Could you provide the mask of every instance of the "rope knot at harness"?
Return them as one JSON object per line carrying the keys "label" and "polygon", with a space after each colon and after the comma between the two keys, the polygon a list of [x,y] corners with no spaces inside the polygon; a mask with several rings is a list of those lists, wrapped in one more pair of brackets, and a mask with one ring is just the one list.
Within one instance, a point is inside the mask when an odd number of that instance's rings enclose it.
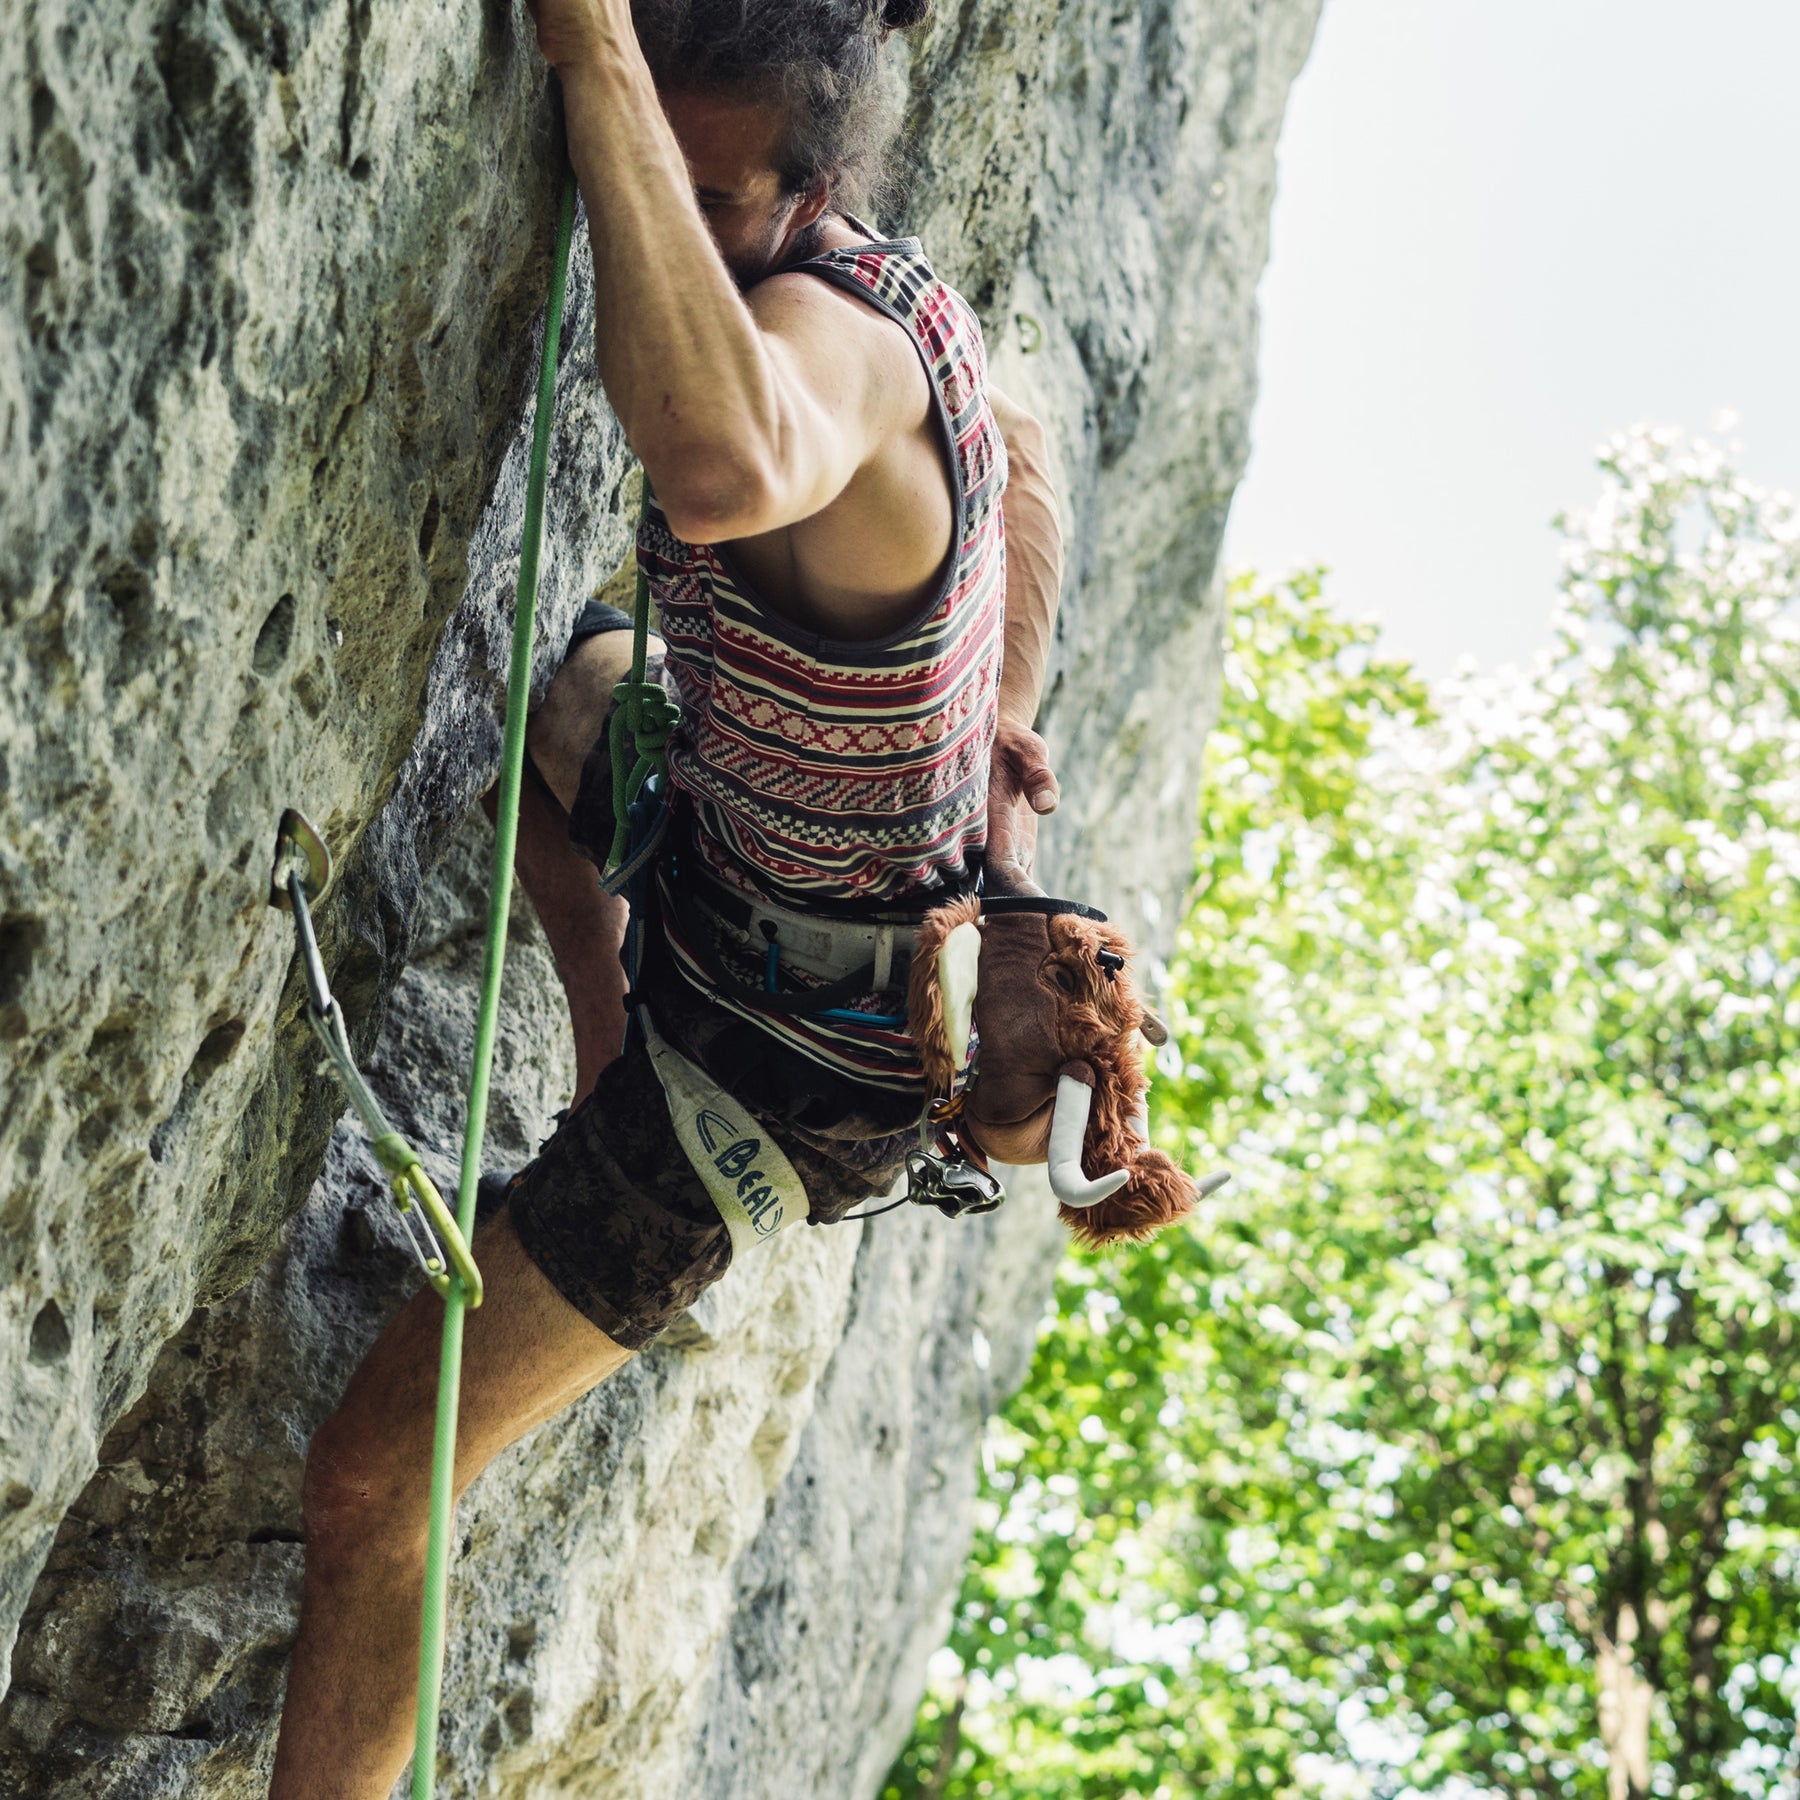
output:
{"label": "rope knot at harness", "polygon": [[614,703],[608,727],[608,745],[612,774],[615,832],[608,867],[617,869],[628,855],[631,807],[653,774],[666,788],[668,742],[680,723],[680,706],[659,683],[645,679],[640,656],[632,678],[617,683],[613,690]]}
{"label": "rope knot at harness", "polygon": [[640,758],[655,757],[660,767],[666,759],[666,745],[680,721],[680,706],[658,682],[632,679],[615,684],[614,701],[624,710]]}

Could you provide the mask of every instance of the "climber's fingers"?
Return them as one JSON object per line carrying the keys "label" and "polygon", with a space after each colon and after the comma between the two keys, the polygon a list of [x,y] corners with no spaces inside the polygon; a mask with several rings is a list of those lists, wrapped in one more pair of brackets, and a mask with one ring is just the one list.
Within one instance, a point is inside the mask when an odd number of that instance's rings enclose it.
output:
{"label": "climber's fingers", "polygon": [[988,888],[1001,893],[1040,893],[1031,878],[1036,846],[1037,818],[1011,790],[999,796],[990,788],[985,869]]}
{"label": "climber's fingers", "polygon": [[1047,747],[1037,732],[1021,727],[1002,725],[997,736],[996,749],[1003,753],[1010,765],[1016,790],[1037,814],[1047,814],[1055,810],[1060,800],[1059,784],[1050,763]]}
{"label": "climber's fingers", "polygon": [[1039,815],[1055,810],[1060,795],[1043,740],[1027,729],[1002,723],[998,729],[990,769],[988,808],[988,838],[985,863],[989,886],[1002,893],[1042,894],[1032,877]]}

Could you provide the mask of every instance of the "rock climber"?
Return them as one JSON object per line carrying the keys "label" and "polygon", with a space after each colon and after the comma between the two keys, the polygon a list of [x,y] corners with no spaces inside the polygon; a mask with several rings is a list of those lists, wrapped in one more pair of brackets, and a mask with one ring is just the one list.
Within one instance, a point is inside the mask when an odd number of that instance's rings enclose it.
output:
{"label": "rock climber", "polygon": [[[664,678],[683,708],[668,762],[676,803],[636,987],[663,1037],[764,1124],[804,1183],[807,1222],[824,1225],[893,1186],[923,1106],[922,1073],[904,1025],[907,945],[922,910],[973,888],[1028,885],[1038,814],[1054,809],[1058,789],[1034,721],[1060,581],[1061,549],[1041,427],[988,384],[978,322],[910,237],[886,241],[857,215],[881,194],[903,86],[883,54],[891,33],[922,23],[931,0],[535,0],[538,45],[556,70],[595,262],[597,370],[651,489],[636,549],[657,609]],[[624,905],[596,885],[613,832],[606,714],[632,654],[628,619],[590,602],[530,728],[517,870],[547,933],[570,1007],[577,1061],[575,1104],[474,1239],[487,1299],[467,1320],[455,1477],[459,1494],[496,1454],[618,1369],[723,1273],[734,1251],[719,1210],[682,1148],[641,1036],[625,1051]],[[273,1776],[282,1800],[387,1796],[410,1753],[441,1308],[428,1291],[404,1308],[372,1348],[309,1449],[304,1488],[305,1588]],[[793,1007],[759,1005],[755,990],[776,964]]]}

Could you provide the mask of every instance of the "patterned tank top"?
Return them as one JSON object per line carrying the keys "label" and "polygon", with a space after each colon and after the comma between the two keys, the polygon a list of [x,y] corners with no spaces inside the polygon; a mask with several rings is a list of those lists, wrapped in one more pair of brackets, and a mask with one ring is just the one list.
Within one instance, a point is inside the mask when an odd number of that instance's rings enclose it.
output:
{"label": "patterned tank top", "polygon": [[[667,677],[682,707],[682,724],[670,747],[669,771],[693,818],[692,848],[725,884],[794,907],[899,904],[966,886],[985,840],[987,775],[996,722],[1003,643],[1005,449],[987,397],[985,354],[979,323],[965,301],[933,272],[916,237],[841,247],[794,266],[854,295],[898,323],[914,341],[929,378],[955,504],[952,548],[936,591],[911,622],[877,641],[843,642],[818,636],[782,618],[761,599],[725,549],[676,540],[652,498],[636,546],[667,646]],[[887,1087],[919,1080],[915,1053],[903,1030],[846,1027],[758,1012],[744,1014],[825,1064]],[[667,908],[668,937],[678,962],[702,989],[711,985]]]}

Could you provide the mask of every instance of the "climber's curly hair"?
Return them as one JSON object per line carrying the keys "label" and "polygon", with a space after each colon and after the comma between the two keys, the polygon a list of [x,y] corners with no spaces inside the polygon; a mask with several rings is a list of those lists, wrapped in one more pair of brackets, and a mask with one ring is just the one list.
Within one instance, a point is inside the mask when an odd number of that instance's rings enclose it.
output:
{"label": "climber's curly hair", "polygon": [[932,0],[632,0],[634,24],[652,74],[662,89],[715,91],[786,108],[791,123],[779,170],[785,194],[799,193],[821,180],[827,182],[828,204],[845,210],[883,212],[897,206],[903,179],[890,161],[905,102],[904,82],[882,50],[891,32],[921,25],[930,15]]}

